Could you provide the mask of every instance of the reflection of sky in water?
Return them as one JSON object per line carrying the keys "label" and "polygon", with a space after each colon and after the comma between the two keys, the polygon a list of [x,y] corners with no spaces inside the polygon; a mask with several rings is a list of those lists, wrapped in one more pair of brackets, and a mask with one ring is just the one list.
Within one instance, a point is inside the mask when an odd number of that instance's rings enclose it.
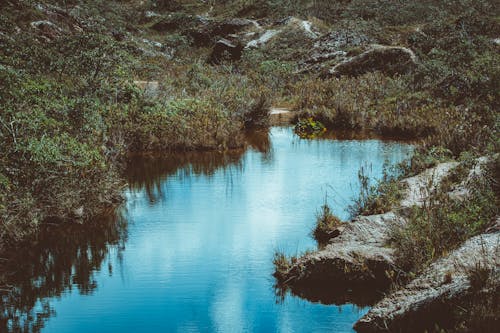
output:
{"label": "reflection of sky in water", "polygon": [[357,173],[361,165],[371,164],[371,175],[380,177],[385,159],[396,162],[405,158],[410,149],[407,145],[373,140],[367,141],[305,141],[293,136],[291,129],[275,128],[271,132],[271,151],[268,156],[252,150],[244,154],[242,164],[217,169],[211,176],[197,175],[181,170],[162,180],[158,197],[152,202],[144,190],[131,190],[127,193],[128,201],[129,235],[121,264],[116,263],[116,255],[109,256],[114,268],[113,275],[108,272],[108,263],[102,264],[102,271],[96,274],[98,289],[92,296],[80,296],[77,291],[65,294],[53,303],[57,316],[49,320],[44,331],[51,332],[190,332],[209,331],[232,332],[253,331],[306,332],[350,332],[352,325],[368,309],[359,309],[352,305],[338,306],[325,306],[289,296],[280,304],[276,304],[273,287],[272,257],[275,250],[279,249],[291,254],[315,247],[315,243],[308,235],[314,224],[314,216],[325,199],[326,192],[336,214],[347,217],[346,206],[357,191]]}

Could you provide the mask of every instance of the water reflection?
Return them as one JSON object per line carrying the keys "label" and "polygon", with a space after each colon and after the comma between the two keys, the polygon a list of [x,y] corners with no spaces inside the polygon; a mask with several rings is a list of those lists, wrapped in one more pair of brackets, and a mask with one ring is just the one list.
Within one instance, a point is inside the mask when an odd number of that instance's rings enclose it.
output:
{"label": "water reflection", "polygon": [[[37,237],[14,253],[4,253],[4,258],[0,265],[1,300],[0,307],[0,332],[38,332],[43,328],[45,321],[56,313],[51,305],[51,299],[71,292],[75,289],[82,295],[91,295],[96,291],[97,287],[96,273],[102,269],[103,263],[107,263],[108,274],[113,274],[114,265],[119,263],[127,238],[127,223],[119,214],[99,219],[86,226],[78,225],[70,225],[65,227],[45,226]],[[111,252],[115,257],[109,258]],[[116,250],[110,252],[110,247]]]}
{"label": "water reflection", "polygon": [[347,218],[346,206],[358,191],[356,184],[358,168],[368,162],[372,165],[373,176],[380,177],[385,159],[395,164],[405,158],[412,149],[408,145],[374,140],[302,140],[295,136],[290,128],[274,128],[268,133],[254,133],[248,140],[250,149],[225,153],[186,153],[157,156],[137,156],[131,159],[126,174],[130,187],[124,192],[127,199],[123,212],[125,217],[97,223],[92,228],[77,226],[46,230],[23,253],[8,255],[14,259],[2,263],[2,279],[6,291],[2,295],[0,331],[39,331],[44,324],[44,332],[129,332],[142,331],[181,332],[200,331],[241,332],[284,332],[323,331],[352,332],[352,324],[367,311],[366,301],[359,307],[353,305],[327,306],[320,303],[345,304],[347,298],[327,302],[322,299],[323,293],[304,295],[317,303],[312,303],[294,295],[275,295],[272,257],[277,248],[291,255],[317,245],[307,235],[314,224],[314,215],[329,193],[328,200],[336,214]]}

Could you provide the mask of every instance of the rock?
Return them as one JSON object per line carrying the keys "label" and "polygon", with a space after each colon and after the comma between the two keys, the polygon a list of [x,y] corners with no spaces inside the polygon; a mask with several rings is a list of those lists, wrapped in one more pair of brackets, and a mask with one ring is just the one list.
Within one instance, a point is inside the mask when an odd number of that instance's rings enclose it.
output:
{"label": "rock", "polygon": [[348,59],[336,65],[329,71],[329,75],[334,76],[356,76],[375,71],[380,71],[390,75],[407,72],[416,65],[417,59],[414,53],[410,49],[403,47],[372,45],[372,48],[354,57]]}
{"label": "rock", "polygon": [[388,225],[397,222],[400,218],[392,212],[387,214],[368,216],[361,216],[345,225],[345,229],[323,249],[298,259],[288,272],[278,279],[284,281],[288,280],[290,286],[311,285],[319,286],[328,284],[334,281],[338,285],[345,285],[346,289],[367,284],[372,286],[375,284],[383,288],[387,287],[391,281],[385,272],[394,269],[393,249],[384,246],[388,239]]}
{"label": "rock", "polygon": [[482,267],[498,272],[500,268],[497,259],[500,252],[498,245],[500,238],[500,232],[492,234],[485,234],[474,237],[465,242],[462,246],[445,257],[440,259],[434,263],[419,276],[401,289],[392,293],[379,302],[353,326],[359,332],[422,332],[427,329],[432,330],[438,322],[441,328],[446,328],[444,321],[450,318],[451,312],[462,306],[471,290],[470,282],[467,276],[467,269],[473,269],[479,261]]}
{"label": "rock", "polygon": [[35,21],[30,23],[31,27],[38,30],[40,34],[44,37],[48,39],[54,39],[62,35],[62,30],[56,25],[50,21],[44,20],[40,21]]}
{"label": "rock", "polygon": [[452,199],[461,201],[465,200],[469,197],[470,193],[470,188],[474,181],[484,176],[485,169],[487,166],[488,162],[490,162],[490,158],[483,156],[475,160],[475,164],[473,168],[469,172],[465,180],[458,184],[454,186],[452,190],[449,194]]}
{"label": "rock", "polygon": [[157,13],[152,11],[146,11],[144,14],[144,21],[148,22],[149,21],[156,19],[158,19],[162,17],[163,16]]}
{"label": "rock", "polygon": [[158,81],[134,81],[134,83],[138,88],[142,90],[147,97],[157,97],[158,95],[159,89],[159,85]]}
{"label": "rock", "polygon": [[[401,224],[405,223],[405,218],[396,211],[379,215],[361,216],[350,222],[343,224],[344,228],[338,236],[330,240],[330,243],[320,250],[297,259],[287,271],[275,273],[278,283],[298,294],[304,289],[313,286],[325,289],[334,282],[337,288],[342,285],[345,290],[353,290],[365,288],[376,289],[385,289],[393,282],[394,275],[399,274],[399,270],[396,266],[393,249],[387,246],[390,236],[390,226],[395,223]],[[403,208],[421,202],[428,193],[424,191],[428,183],[429,177],[437,184],[457,163],[451,162],[441,164],[418,175],[405,180],[407,186],[405,197],[402,202]]]}
{"label": "rock", "polygon": [[373,39],[372,39],[366,35],[354,31],[346,30],[337,30],[328,33],[324,35],[315,43],[314,50],[316,52],[334,52],[343,49],[349,48],[366,46],[373,42]]}
{"label": "rock", "polygon": [[258,38],[254,38],[246,43],[246,48],[252,49],[253,48],[258,48],[264,45],[268,42],[274,37],[284,32],[291,31],[295,34],[301,34],[307,39],[312,40],[318,38],[318,35],[313,29],[312,23],[310,21],[306,21],[293,17],[289,17],[273,24],[270,29],[264,29],[256,22],[252,22],[257,29],[264,32],[260,34]]}
{"label": "rock", "polygon": [[163,51],[165,50],[165,46],[162,43],[146,39],[142,39],[142,42],[157,49],[161,51]]}
{"label": "rock", "polygon": [[216,43],[208,60],[209,63],[214,64],[218,64],[224,60],[235,61],[240,60],[242,55],[243,47],[240,43],[234,43],[226,39],[220,39]]}
{"label": "rock", "polygon": [[285,22],[288,27],[291,28],[298,30],[302,30],[306,36],[312,39],[315,39],[319,37],[317,33],[313,31],[313,26],[311,22],[306,20],[302,20],[294,17],[289,17]]}
{"label": "rock", "polygon": [[265,44],[280,32],[280,31],[275,29],[272,29],[265,31],[262,35],[257,38],[250,41],[246,44],[245,48],[257,48]]}
{"label": "rock", "polygon": [[81,19],[82,13],[80,12],[81,8],[78,6],[73,6],[69,12],[66,10],[57,6],[48,4],[37,4],[36,8],[47,16],[47,20],[57,25],[61,31],[83,32],[85,27],[88,27],[89,22],[87,22]]}
{"label": "rock", "polygon": [[368,36],[351,31],[346,30],[329,32],[321,37],[314,43],[310,57],[303,61],[301,64],[304,69],[303,71],[320,71],[324,66],[338,63],[347,59],[349,50],[358,49],[364,50],[372,41]]}
{"label": "rock", "polygon": [[405,209],[410,208],[415,205],[417,206],[421,206],[429,195],[441,181],[454,168],[460,164],[457,162],[448,162],[439,164],[435,167],[427,170],[416,176],[408,178],[403,181],[407,188],[406,195],[400,203],[400,209]]}

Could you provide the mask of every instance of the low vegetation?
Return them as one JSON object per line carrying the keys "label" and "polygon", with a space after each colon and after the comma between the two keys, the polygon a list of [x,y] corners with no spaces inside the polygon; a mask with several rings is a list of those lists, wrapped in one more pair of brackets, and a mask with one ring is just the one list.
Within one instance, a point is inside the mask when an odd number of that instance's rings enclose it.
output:
{"label": "low vegetation", "polygon": [[[380,135],[414,140],[418,146],[412,159],[374,185],[363,168],[359,175],[361,194],[349,210],[353,216],[384,213],[394,208],[402,197],[397,177],[414,175],[440,162],[469,156],[468,161],[481,156],[499,156],[500,60],[499,56],[500,16],[497,2],[488,0],[464,0],[451,3],[444,0],[409,1],[365,0],[340,1],[238,0],[231,1],[151,0],[146,1],[6,0],[0,7],[0,250],[34,234],[43,222],[85,220],[117,204],[124,181],[123,167],[129,152],[184,150],[227,150],[245,145],[244,130],[269,126],[267,112],[271,104],[284,105],[301,113],[295,130],[301,137],[318,137],[327,129],[369,130]],[[430,262],[452,250],[466,239],[483,231],[498,213],[498,157],[494,157],[485,174],[473,181],[468,200],[455,200],[447,194],[460,181],[471,166],[464,161],[462,171],[451,176],[432,194],[423,207],[411,210],[407,227],[394,229],[393,240],[401,266],[410,272],[418,272]],[[247,33],[261,33],[255,25],[280,32],[259,47],[244,49],[240,60],[208,65],[214,41],[221,37],[231,38],[232,32],[222,36],[221,22],[235,17],[255,20]],[[334,77],[329,69],[338,62],[364,53],[373,44],[403,47],[412,51],[414,63],[403,71],[376,70]],[[318,220],[318,230],[326,234],[340,223],[324,205]],[[276,256],[278,270],[288,269],[290,262],[284,256]],[[302,20],[308,20],[314,31],[307,31]],[[209,36],[204,35],[211,24],[217,25]],[[334,50],[321,50],[323,43],[334,46]],[[231,40],[242,48],[245,43]]]}
{"label": "low vegetation", "polygon": [[397,170],[389,170],[389,166],[385,165],[382,178],[374,184],[369,174],[369,166],[362,166],[358,172],[358,179],[360,187],[360,191],[359,195],[348,208],[351,218],[361,215],[369,216],[370,215],[382,214],[391,211],[394,207],[398,205],[403,196],[403,191],[404,187],[399,181],[402,173]]}
{"label": "low vegetation", "polygon": [[430,263],[440,257],[452,251],[469,238],[483,232],[498,214],[498,196],[495,194],[491,177],[495,161],[490,164],[484,171],[485,175],[480,177],[476,177],[468,182],[468,193],[466,198],[453,198],[450,194],[449,179],[442,186],[436,186],[434,190],[432,184],[428,185],[428,189],[431,194],[425,201],[421,207],[413,207],[404,226],[394,225],[392,231],[392,245],[396,250],[396,256],[400,266],[407,272],[418,273]]}
{"label": "low vegetation", "polygon": [[324,203],[320,211],[317,215],[316,220],[316,225],[313,231],[313,236],[320,244],[326,242],[330,239],[338,235],[336,232],[339,226],[341,226],[343,222],[336,216],[333,213],[330,207],[327,203]]}

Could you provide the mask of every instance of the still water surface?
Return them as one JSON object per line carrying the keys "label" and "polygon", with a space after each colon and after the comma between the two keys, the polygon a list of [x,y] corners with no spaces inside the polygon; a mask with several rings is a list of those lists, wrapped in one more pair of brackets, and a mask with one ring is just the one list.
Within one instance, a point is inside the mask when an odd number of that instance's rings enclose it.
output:
{"label": "still water surface", "polygon": [[275,127],[266,135],[253,138],[251,147],[245,151],[228,154],[212,153],[181,154],[159,158],[137,158],[132,161],[128,174],[130,184],[125,193],[127,200],[117,221],[102,223],[95,232],[78,227],[63,235],[42,238],[25,260],[33,263],[18,274],[32,274],[29,279],[24,278],[19,294],[27,300],[3,304],[4,318],[6,309],[18,315],[18,324],[41,328],[44,332],[352,332],[352,324],[369,309],[349,304],[339,306],[313,303],[288,294],[283,300],[275,296],[272,260],[274,250],[281,250],[292,255],[317,246],[309,234],[314,225],[316,213],[326,199],[337,215],[347,219],[346,207],[358,192],[357,175],[360,166],[369,165],[373,177],[381,177],[384,161],[395,163],[407,158],[412,146],[402,143],[373,140],[302,140],[295,136],[290,128]]}

